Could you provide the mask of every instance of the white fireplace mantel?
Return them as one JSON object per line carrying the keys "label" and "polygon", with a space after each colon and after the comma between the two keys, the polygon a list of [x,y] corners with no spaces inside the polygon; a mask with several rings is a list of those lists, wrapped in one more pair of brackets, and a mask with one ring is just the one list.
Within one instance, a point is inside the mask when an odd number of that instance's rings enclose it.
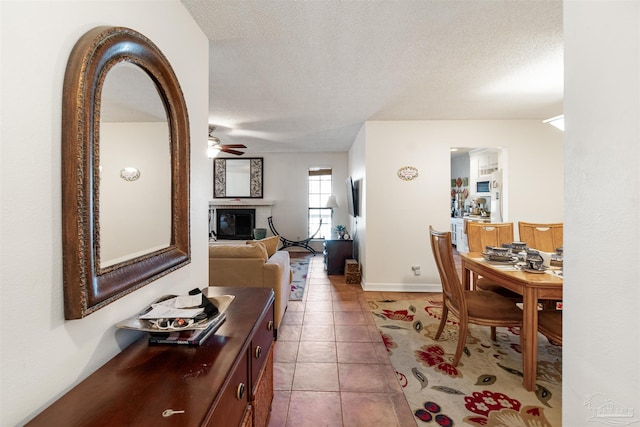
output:
{"label": "white fireplace mantel", "polygon": [[245,207],[258,206],[271,206],[275,203],[273,200],[261,199],[216,199],[214,200],[210,200],[209,205],[214,207],[239,206]]}

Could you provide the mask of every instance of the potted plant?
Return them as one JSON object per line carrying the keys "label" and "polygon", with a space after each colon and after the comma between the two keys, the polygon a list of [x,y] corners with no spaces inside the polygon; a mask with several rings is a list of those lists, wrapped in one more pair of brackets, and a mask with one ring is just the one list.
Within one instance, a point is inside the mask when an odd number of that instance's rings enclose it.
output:
{"label": "potted plant", "polygon": [[333,230],[338,236],[339,239],[344,239],[344,235],[346,234],[347,230],[345,226],[343,225],[336,225],[336,226]]}

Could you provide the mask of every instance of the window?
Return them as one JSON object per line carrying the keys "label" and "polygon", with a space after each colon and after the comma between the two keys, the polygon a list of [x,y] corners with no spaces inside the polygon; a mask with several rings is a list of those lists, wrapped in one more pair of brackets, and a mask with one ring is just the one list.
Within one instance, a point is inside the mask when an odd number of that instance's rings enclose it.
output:
{"label": "window", "polygon": [[326,207],[327,201],[332,192],[332,170],[329,168],[310,168],[308,180],[308,205],[309,209],[308,218],[308,236],[314,235],[322,219],[322,226],[315,238],[328,238],[331,236],[332,222],[332,209]]}

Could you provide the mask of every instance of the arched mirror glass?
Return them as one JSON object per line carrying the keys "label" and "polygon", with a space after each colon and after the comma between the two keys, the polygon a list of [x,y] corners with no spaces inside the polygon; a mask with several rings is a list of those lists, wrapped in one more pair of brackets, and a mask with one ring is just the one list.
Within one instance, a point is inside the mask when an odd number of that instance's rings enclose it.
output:
{"label": "arched mirror glass", "polygon": [[62,146],[63,273],[65,300],[65,318],[72,319],[80,318],[190,262],[189,221],[189,126],[186,105],[177,78],[165,56],[149,39],[134,30],[120,27],[97,27],[81,37],[72,51],[66,69],[63,93]]}
{"label": "arched mirror glass", "polygon": [[101,96],[99,189],[100,201],[99,229],[100,233],[100,268],[104,268],[169,246],[171,235],[171,161],[169,128],[166,114],[155,84],[141,68],[127,62],[122,62],[113,67],[106,76]]}

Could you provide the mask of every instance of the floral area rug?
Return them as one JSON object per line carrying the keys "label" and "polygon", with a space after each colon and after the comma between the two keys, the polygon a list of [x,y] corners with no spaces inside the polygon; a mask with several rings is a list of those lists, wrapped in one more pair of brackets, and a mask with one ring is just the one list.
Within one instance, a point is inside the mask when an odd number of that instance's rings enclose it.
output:
{"label": "floral area rug", "polygon": [[309,267],[309,261],[306,259],[291,259],[290,263],[293,274],[293,279],[291,285],[291,291],[290,295],[289,300],[302,300],[307,282],[308,273]]}
{"label": "floral area rug", "polygon": [[458,335],[457,319],[451,315],[439,341],[434,340],[442,312],[442,294],[436,294],[423,300],[369,301],[371,310],[418,426],[440,426],[525,427],[561,426],[562,392],[562,347],[550,345],[545,336],[539,335],[538,374],[535,391],[529,392],[523,387],[522,362],[519,340],[519,328],[497,328],[497,343],[490,340],[490,327],[470,325],[465,349],[458,367],[452,366]]}

